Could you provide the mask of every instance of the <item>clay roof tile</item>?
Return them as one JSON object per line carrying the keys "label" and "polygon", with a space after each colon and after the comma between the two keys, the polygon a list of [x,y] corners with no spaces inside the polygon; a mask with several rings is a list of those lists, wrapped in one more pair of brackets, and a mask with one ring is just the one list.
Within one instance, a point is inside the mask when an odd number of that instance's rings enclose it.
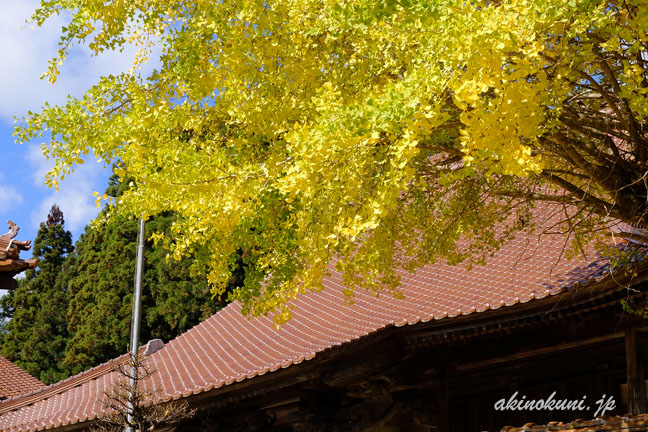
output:
{"label": "clay roof tile", "polygon": [[[380,297],[363,290],[356,290],[352,305],[343,297],[341,275],[332,268],[331,273],[323,282],[324,290],[304,294],[295,301],[292,320],[277,331],[270,316],[250,320],[241,314],[241,305],[231,304],[189,331],[171,341],[147,357],[156,371],[149,382],[159,388],[161,400],[176,399],[230,385],[313,359],[320,353],[365,337],[390,327],[478,314],[482,312],[561,293],[578,285],[599,280],[609,271],[606,261],[598,257],[568,259],[563,255],[564,238],[558,235],[546,236],[540,248],[533,237],[520,233],[513,241],[487,259],[485,266],[476,266],[470,271],[461,265],[449,266],[441,262],[427,266],[412,274],[400,271],[403,300],[383,292]],[[100,396],[110,387],[112,379],[109,366],[105,364],[48,387],[34,387],[35,392],[0,402],[0,429],[4,431],[31,431],[56,427],[66,423],[87,421],[101,414]]]}
{"label": "clay roof tile", "polygon": [[0,400],[26,393],[29,393],[40,388],[44,387],[44,384],[13,363],[0,355]]}

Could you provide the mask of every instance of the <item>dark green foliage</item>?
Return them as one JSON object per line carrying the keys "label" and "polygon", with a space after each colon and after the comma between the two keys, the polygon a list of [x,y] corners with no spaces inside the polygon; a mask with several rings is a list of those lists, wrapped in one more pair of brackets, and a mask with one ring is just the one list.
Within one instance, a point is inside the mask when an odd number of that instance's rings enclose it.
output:
{"label": "dark green foliage", "polygon": [[[96,227],[88,226],[77,242],[72,253],[71,234],[63,229],[63,216],[58,207],[53,207],[46,223],[42,223],[34,244],[34,256],[40,259],[39,267],[26,273],[25,279],[19,280],[17,289],[0,298],[0,341],[3,355],[46,383],[54,382],[125,353],[130,333],[135,266],[137,221],[113,218],[105,224]],[[212,297],[206,280],[193,277],[190,273],[191,260],[177,261],[166,259],[166,250],[147,240],[145,248],[145,266],[140,337],[141,344],[153,338],[160,338],[167,342],[211,315],[226,304]],[[146,225],[146,239],[154,232],[167,230],[175,218],[173,214],[162,214],[148,221]],[[106,193],[116,197],[121,194],[120,183],[113,176]],[[232,285],[239,284],[243,277],[242,269],[233,276]]]}
{"label": "dark green foliage", "polygon": [[[66,267],[66,277],[70,291],[70,303],[68,311],[70,337],[64,362],[73,374],[88,367],[125,353],[129,339],[134,278],[137,226],[136,220],[113,220],[100,228],[88,228],[77,243],[77,250]],[[140,340],[144,342],[152,338],[171,339],[214,313],[219,305],[212,300],[207,283],[203,280],[193,280],[190,275],[187,262],[167,262],[165,250],[146,241],[142,318]],[[166,215],[147,222],[146,236],[157,230],[167,228],[174,217]]]}
{"label": "dark green foliage", "polygon": [[[13,316],[14,311],[13,306],[13,300],[14,296],[13,291],[8,291],[4,296],[0,297],[0,349],[4,343],[5,337],[8,331],[7,328],[10,320]],[[19,288],[23,279],[20,279],[16,281]]]}
{"label": "dark green foliage", "polygon": [[57,381],[65,376],[61,371],[61,364],[68,336],[66,317],[68,298],[67,287],[60,282],[59,274],[66,258],[73,250],[71,233],[65,230],[63,215],[58,206],[54,205],[51,210],[46,223],[41,223],[38,233],[33,245],[33,257],[40,259],[38,269],[27,271],[25,277],[13,292],[2,300],[2,318],[12,318],[6,325],[6,331],[2,345],[2,354],[45,383],[49,383]]}
{"label": "dark green foliage", "polygon": [[[14,313],[14,306],[13,308],[14,300],[14,291],[8,291],[4,296],[0,297],[0,320],[5,324],[3,328],[6,334],[6,325],[11,318],[13,317]],[[23,283],[24,279],[17,279],[17,288],[20,288],[21,284]]]}
{"label": "dark green foliage", "polygon": [[[64,363],[69,373],[76,373],[126,352],[129,339],[135,268],[137,221],[114,218],[105,225],[87,228],[76,244],[76,249],[66,264],[63,276],[70,291],[70,301],[67,315],[70,335],[65,354]],[[154,338],[161,338],[166,342],[208,317],[223,305],[212,298],[206,280],[192,278],[189,271],[190,261],[167,261],[165,249],[146,240],[144,284],[142,298],[142,316],[140,338],[142,343]],[[156,217],[146,223],[146,239],[155,231],[165,231],[174,220],[174,216],[167,214]],[[114,177],[107,191],[109,195],[115,196],[119,193]]]}

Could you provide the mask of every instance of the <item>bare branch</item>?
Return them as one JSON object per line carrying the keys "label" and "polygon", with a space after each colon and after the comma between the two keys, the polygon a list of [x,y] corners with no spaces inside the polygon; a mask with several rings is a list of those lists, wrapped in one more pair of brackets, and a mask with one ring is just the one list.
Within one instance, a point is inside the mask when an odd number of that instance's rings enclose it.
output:
{"label": "bare branch", "polygon": [[[149,367],[144,355],[138,355],[130,362],[122,360],[112,362],[112,369],[118,375],[114,381],[111,391],[105,393],[101,403],[107,413],[91,428],[91,432],[121,432],[127,427],[132,428],[133,432],[155,431],[162,427],[175,424],[192,417],[195,413],[195,409],[190,409],[187,403],[174,401],[161,404],[157,402],[158,389],[147,390],[142,388],[142,382],[151,376],[155,371]],[[136,374],[131,374],[131,365],[135,367]],[[132,414],[132,421],[129,421],[129,410]]]}
{"label": "bare branch", "polygon": [[627,127],[629,132],[636,143],[642,145],[642,149],[645,141],[639,132],[638,127],[631,109],[627,101],[621,97],[622,92],[614,73],[607,62],[602,59],[598,61],[602,66],[603,73],[604,73],[612,85],[616,94],[619,98],[625,114],[624,123]]}
{"label": "bare branch", "polygon": [[581,201],[583,201],[593,208],[596,212],[598,214],[602,216],[609,216],[623,219],[622,214],[617,210],[615,208],[614,204],[603,200],[592,195],[581,188],[566,180],[559,176],[552,175],[544,172],[539,175],[574,195]]}

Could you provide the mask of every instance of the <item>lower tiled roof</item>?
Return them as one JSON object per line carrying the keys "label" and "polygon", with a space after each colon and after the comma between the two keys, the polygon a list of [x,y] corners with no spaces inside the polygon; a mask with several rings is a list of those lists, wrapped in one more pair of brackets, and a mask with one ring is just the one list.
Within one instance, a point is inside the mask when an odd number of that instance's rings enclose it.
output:
{"label": "lower tiled roof", "polygon": [[[270,318],[249,319],[241,315],[241,305],[231,304],[199,325],[171,341],[147,358],[156,372],[151,379],[165,400],[181,398],[240,382],[306,361],[327,350],[365,337],[386,328],[473,314],[555,295],[580,284],[587,284],[606,275],[608,265],[601,259],[566,259],[564,255],[565,239],[561,235],[545,236],[539,240],[536,236],[520,234],[516,239],[489,258],[485,266],[478,266],[469,271],[461,266],[450,266],[440,263],[423,268],[413,274],[401,274],[403,300],[384,293],[378,297],[363,291],[356,292],[353,305],[346,302],[342,293],[341,275],[334,272],[324,280],[325,290],[305,294],[296,301],[292,320],[276,330]],[[34,431],[85,421],[101,415],[101,399],[104,391],[109,390],[113,377],[107,365],[102,365],[81,374],[33,393],[0,403],[0,429],[4,431]]]}
{"label": "lower tiled roof", "polygon": [[503,427],[500,432],[644,432],[648,431],[648,414],[641,414],[632,416],[628,415],[622,416],[604,416],[591,420],[576,420],[569,423],[557,422],[553,422],[546,425],[538,425],[530,423],[520,427]]}
{"label": "lower tiled roof", "polygon": [[32,392],[45,386],[43,383],[4,357],[0,356],[0,400],[26,393]]}

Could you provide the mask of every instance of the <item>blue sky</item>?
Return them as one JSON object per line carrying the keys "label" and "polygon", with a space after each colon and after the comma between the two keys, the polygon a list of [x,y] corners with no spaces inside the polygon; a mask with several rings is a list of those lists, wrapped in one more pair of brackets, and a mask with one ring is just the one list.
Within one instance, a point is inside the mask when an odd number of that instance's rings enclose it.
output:
{"label": "blue sky", "polygon": [[[40,1],[30,0],[0,0],[0,42],[2,49],[3,66],[0,70],[0,185],[0,233],[6,232],[6,220],[13,220],[22,228],[17,238],[21,240],[34,239],[40,223],[44,221],[53,203],[58,204],[64,213],[67,229],[71,230],[76,241],[86,225],[99,212],[94,203],[93,191],[104,191],[109,173],[103,166],[90,159],[71,176],[61,183],[59,192],[44,186],[44,176],[52,164],[43,157],[40,150],[42,139],[21,145],[15,143],[12,134],[15,116],[19,119],[29,111],[38,111],[45,101],[54,104],[63,103],[67,95],[79,96],[103,75],[119,73],[130,69],[136,48],[127,49],[122,53],[114,52],[92,57],[86,47],[75,47],[62,69],[58,81],[54,86],[39,78],[46,69],[48,60],[55,55],[61,27],[67,24],[65,16],[55,16],[43,28],[33,27],[25,22]],[[143,73],[150,71],[150,64]]]}

